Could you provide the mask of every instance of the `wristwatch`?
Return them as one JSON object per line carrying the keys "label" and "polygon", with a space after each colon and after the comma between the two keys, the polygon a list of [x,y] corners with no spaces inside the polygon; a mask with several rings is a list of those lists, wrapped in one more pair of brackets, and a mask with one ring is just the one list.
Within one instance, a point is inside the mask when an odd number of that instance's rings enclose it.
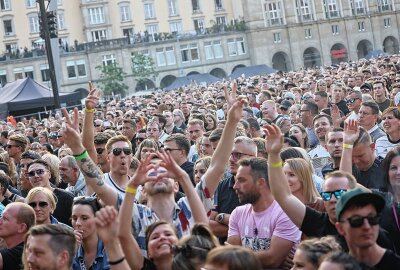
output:
{"label": "wristwatch", "polygon": [[225,213],[219,213],[216,218],[216,221],[221,224],[225,225],[224,221],[224,217]]}

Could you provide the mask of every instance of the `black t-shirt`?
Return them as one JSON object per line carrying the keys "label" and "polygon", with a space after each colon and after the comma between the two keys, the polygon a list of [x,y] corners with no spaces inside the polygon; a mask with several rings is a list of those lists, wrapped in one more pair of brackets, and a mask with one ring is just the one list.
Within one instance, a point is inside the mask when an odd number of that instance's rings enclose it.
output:
{"label": "black t-shirt", "polygon": [[0,250],[1,255],[3,260],[3,269],[13,269],[18,270],[16,269],[21,269],[22,261],[22,255],[24,247],[24,243],[23,242],[10,249],[5,248]]}
{"label": "black t-shirt", "polygon": [[339,102],[335,104],[338,106],[339,110],[343,112],[345,116],[346,115],[349,113],[350,113],[350,111],[347,106],[346,102],[343,100],[342,100]]}
{"label": "black t-shirt", "polygon": [[[194,171],[194,163],[187,161],[180,166],[186,173],[187,173],[190,178],[191,181],[193,185],[195,185],[194,176],[193,169]],[[180,186],[180,191],[183,192],[183,191]]]}
{"label": "black t-shirt", "polygon": [[374,269],[379,270],[399,270],[400,268],[400,257],[390,250],[386,250],[386,251],[380,261],[374,267]]}
{"label": "black t-shirt", "polygon": [[[394,244],[396,251],[397,254],[400,254],[400,231],[397,225],[392,206],[388,207],[385,207],[382,212],[381,215],[381,219],[380,226],[387,231]],[[400,205],[396,205],[394,208],[396,212],[398,218],[400,218]]]}
{"label": "black t-shirt", "polygon": [[372,166],[366,171],[361,171],[353,165],[353,174],[357,181],[357,182],[366,187],[370,189],[374,189],[385,192],[388,191],[388,186],[385,182],[384,180],[384,176],[382,167],[382,159],[378,157],[379,158],[376,158]]}
{"label": "black t-shirt", "polygon": [[387,98],[384,102],[380,103],[377,102],[378,106],[380,111],[382,112],[388,108],[389,108],[390,104],[390,100],[388,99]]}
{"label": "black t-shirt", "polygon": [[59,222],[66,224],[70,226],[71,226],[70,218],[72,213],[72,205],[74,197],[72,193],[66,191],[58,188],[55,188],[53,192],[57,199],[58,200],[53,215]]}
{"label": "black t-shirt", "polygon": [[142,268],[140,269],[143,270],[157,270],[157,268],[153,262],[147,258],[144,258],[144,263]]}
{"label": "black t-shirt", "polygon": [[[335,225],[330,222],[328,214],[317,211],[307,206],[306,207],[306,211],[304,219],[300,229],[303,233],[309,237],[321,237],[325,236],[330,235],[334,236],[343,249],[344,251],[348,251],[347,244],[343,236],[340,235],[337,231]],[[384,230],[380,228],[378,237],[377,241],[378,245],[386,249],[395,250],[394,246],[392,242],[389,237],[388,233]]]}

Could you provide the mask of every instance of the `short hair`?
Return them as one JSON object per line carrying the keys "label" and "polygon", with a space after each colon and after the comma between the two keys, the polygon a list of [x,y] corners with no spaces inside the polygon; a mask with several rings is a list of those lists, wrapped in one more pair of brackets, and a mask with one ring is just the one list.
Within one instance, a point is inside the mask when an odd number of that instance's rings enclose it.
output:
{"label": "short hair", "polygon": [[32,188],[28,193],[25,199],[25,203],[28,204],[30,203],[34,196],[35,196],[40,193],[44,195],[47,199],[52,210],[55,210],[58,200],[57,198],[51,190],[47,188],[41,187],[34,187],[36,188]]}
{"label": "short hair", "polygon": [[27,170],[28,168],[34,164],[40,164],[47,168],[50,172],[50,167],[48,163],[42,159],[37,159],[33,160],[30,164],[29,162]]}
{"label": "short hair", "polygon": [[260,270],[262,269],[261,263],[254,253],[249,249],[242,246],[229,245],[227,246],[221,246],[217,247],[210,251],[208,255],[206,260],[206,264],[210,264],[215,265],[222,268],[222,267],[227,266],[227,269],[232,270],[241,270],[245,269]]}
{"label": "short hair", "polygon": [[205,129],[204,125],[204,121],[199,119],[193,119],[193,118],[188,122],[188,126],[191,125],[196,125],[196,124],[200,125],[200,126],[203,130]]}
{"label": "short hair", "polygon": [[379,115],[379,107],[377,103],[373,101],[367,101],[365,102],[364,102],[360,105],[365,106],[371,108],[372,114],[375,115]]}
{"label": "short hair", "polygon": [[27,245],[27,241],[30,236],[34,236],[49,235],[50,237],[48,244],[52,251],[54,255],[59,255],[62,251],[66,250],[69,256],[68,261],[68,267],[71,267],[74,258],[76,245],[76,241],[74,233],[70,230],[63,226],[59,224],[44,224],[42,225],[37,225],[31,228],[28,232],[25,237],[25,246]]}
{"label": "short hair", "polygon": [[217,128],[215,129],[210,133],[209,138],[210,142],[215,142],[219,141],[222,135],[223,129],[224,128]]}
{"label": "short hair", "polygon": [[4,174],[0,174],[0,186],[3,187],[2,196],[3,194],[3,197],[6,192],[8,188],[9,184],[10,182],[11,184],[11,179],[8,175]]}
{"label": "short hair", "polygon": [[327,118],[330,125],[331,125],[332,127],[333,123],[332,117],[326,114],[320,114],[316,115],[313,119],[313,126],[315,122],[315,121],[322,118]]}
{"label": "short hair", "polygon": [[69,155],[68,155],[61,159],[62,161],[64,158],[67,162],[68,167],[71,168],[80,170],[79,169],[79,167],[77,162],[73,156]]}
{"label": "short hair", "polygon": [[354,143],[354,146],[356,146],[361,143],[365,145],[370,146],[372,142],[371,136],[369,134],[363,127],[359,127],[359,135],[357,139]]}
{"label": "short hair", "polygon": [[329,178],[337,177],[335,178],[343,177],[347,178],[348,183],[348,187],[351,189],[352,189],[356,188],[357,184],[357,181],[355,177],[350,173],[344,171],[338,170],[339,171],[334,171],[330,173],[329,173],[325,176],[325,180],[326,180]]}
{"label": "short hair", "polygon": [[21,202],[13,202],[7,205],[17,205],[19,206],[19,210],[16,216],[16,221],[17,219],[18,224],[26,224],[28,230],[33,226],[35,225],[36,221],[36,216],[34,211],[33,208],[26,204]]}
{"label": "short hair", "polygon": [[95,145],[106,144],[111,137],[112,136],[108,133],[104,132],[101,132],[97,133],[94,137],[94,143]]}
{"label": "short hair", "polygon": [[250,128],[254,128],[257,132],[258,131],[261,129],[259,124],[255,118],[251,118],[247,119],[248,124],[249,122]]}
{"label": "short hair", "polygon": [[256,153],[257,151],[257,146],[255,142],[250,138],[245,136],[239,136],[234,139],[234,144],[241,143],[243,143],[250,147],[252,151]]}
{"label": "short hair", "polygon": [[328,95],[327,92],[323,91],[318,91],[314,93],[314,95],[318,95],[325,99],[328,99]]}
{"label": "short hair", "polygon": [[355,94],[357,98],[361,99],[362,101],[362,92],[358,90],[353,90],[349,92],[349,96],[351,94]]}
{"label": "short hair", "polygon": [[313,266],[318,267],[319,261],[321,257],[332,252],[337,251],[341,251],[342,249],[340,245],[337,241],[334,236],[326,236],[319,238],[313,238],[301,241],[297,248],[304,252],[305,256],[308,260]]}
{"label": "short hair", "polygon": [[340,265],[342,270],[360,270],[362,269],[358,262],[349,254],[345,252],[341,251],[335,251],[337,252],[332,252],[321,258],[323,260],[320,260],[320,264],[325,261],[334,263]]}
{"label": "short hair", "polygon": [[136,130],[137,128],[136,122],[134,120],[130,119],[124,119],[123,122],[123,124],[130,124],[131,128]]}
{"label": "short hair", "polygon": [[158,122],[163,126],[161,127],[165,127],[167,121],[166,120],[165,116],[159,113],[155,113],[157,114],[153,114],[153,117],[157,117],[158,118]]}
{"label": "short hair", "polygon": [[304,103],[307,107],[307,108],[310,112],[310,113],[314,115],[318,115],[318,105],[316,103],[309,101],[305,101]]}
{"label": "short hair", "polygon": [[14,141],[16,144],[17,145],[21,147],[23,153],[26,149],[26,145],[27,147],[28,142],[25,136],[20,134],[14,134],[9,137],[9,140]]}
{"label": "short hair", "polygon": [[106,149],[109,154],[112,150],[112,145],[115,143],[120,141],[128,143],[130,149],[131,147],[132,149],[132,145],[130,141],[126,136],[122,135],[118,135],[109,139],[105,146]]}
{"label": "short hair", "polygon": [[3,130],[1,133],[1,137],[2,136],[7,139],[8,139],[9,132],[7,130]]}
{"label": "short hair", "polygon": [[185,151],[186,155],[188,155],[190,150],[190,148],[191,146],[189,141],[185,135],[176,133],[177,134],[172,134],[167,137],[164,142],[170,142],[174,141],[176,143],[177,147]]}
{"label": "short hair", "polygon": [[254,181],[260,178],[264,178],[269,188],[268,168],[268,164],[267,159],[259,157],[254,157],[252,158],[247,158],[239,160],[239,166],[246,167],[250,167],[251,170],[251,174]]}

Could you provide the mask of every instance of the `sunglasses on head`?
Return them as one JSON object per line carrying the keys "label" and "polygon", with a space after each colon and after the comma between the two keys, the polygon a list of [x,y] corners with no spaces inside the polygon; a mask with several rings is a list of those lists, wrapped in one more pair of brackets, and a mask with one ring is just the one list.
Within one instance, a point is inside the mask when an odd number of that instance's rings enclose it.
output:
{"label": "sunglasses on head", "polygon": [[375,215],[377,216],[365,216],[367,217],[361,216],[356,216],[350,217],[346,219],[349,223],[352,228],[357,228],[361,227],[364,223],[365,218],[371,226],[377,225],[380,223],[381,217],[380,215]]}
{"label": "sunglasses on head", "polygon": [[30,177],[34,177],[36,175],[40,176],[44,174],[45,172],[45,170],[43,169],[39,169],[35,170],[28,172],[28,176]]}
{"label": "sunglasses on head", "polygon": [[48,204],[50,203],[43,201],[41,201],[37,203],[36,202],[32,202],[27,205],[31,206],[32,208],[36,208],[38,206],[41,208],[45,208],[50,205]]}
{"label": "sunglasses on head", "polygon": [[348,190],[344,189],[339,189],[341,190],[329,191],[323,192],[322,191],[321,196],[324,201],[330,201],[332,197],[333,194],[335,196],[337,200],[339,200],[342,194]]}
{"label": "sunglasses on head", "polygon": [[96,153],[100,155],[104,152],[105,148],[96,148]]}
{"label": "sunglasses on head", "polygon": [[130,155],[132,152],[133,151],[129,148],[116,148],[112,149],[112,151],[113,155],[118,156],[119,156],[123,151],[125,155]]}

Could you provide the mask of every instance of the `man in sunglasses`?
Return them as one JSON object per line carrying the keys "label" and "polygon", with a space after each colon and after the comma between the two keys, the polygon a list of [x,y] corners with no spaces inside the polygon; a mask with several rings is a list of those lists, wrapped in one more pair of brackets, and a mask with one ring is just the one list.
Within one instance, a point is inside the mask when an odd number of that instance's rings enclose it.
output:
{"label": "man in sunglasses", "polygon": [[350,254],[358,261],[366,266],[377,270],[400,269],[400,257],[396,255],[393,251],[383,248],[377,244],[377,240],[379,233],[379,225],[381,218],[381,213],[385,205],[385,200],[381,196],[363,188],[356,188],[342,194],[336,205],[336,227],[338,231],[345,239],[349,248]]}
{"label": "man in sunglasses", "polygon": [[97,164],[101,169],[103,173],[107,173],[110,172],[110,164],[107,158],[107,152],[105,148],[106,145],[111,136],[109,133],[101,132],[94,136],[94,144],[97,156]]}
{"label": "man in sunglasses", "polygon": [[349,119],[358,119],[358,113],[362,103],[362,94],[361,92],[356,90],[352,90],[347,97],[346,102],[348,108],[350,112],[350,116],[348,116],[346,120]]}
{"label": "man in sunglasses", "polygon": [[25,150],[27,145],[27,140],[24,135],[18,134],[14,134],[9,137],[6,147],[8,155],[13,159],[17,169],[17,174],[20,175],[21,170],[20,165],[20,161],[22,154]]}

